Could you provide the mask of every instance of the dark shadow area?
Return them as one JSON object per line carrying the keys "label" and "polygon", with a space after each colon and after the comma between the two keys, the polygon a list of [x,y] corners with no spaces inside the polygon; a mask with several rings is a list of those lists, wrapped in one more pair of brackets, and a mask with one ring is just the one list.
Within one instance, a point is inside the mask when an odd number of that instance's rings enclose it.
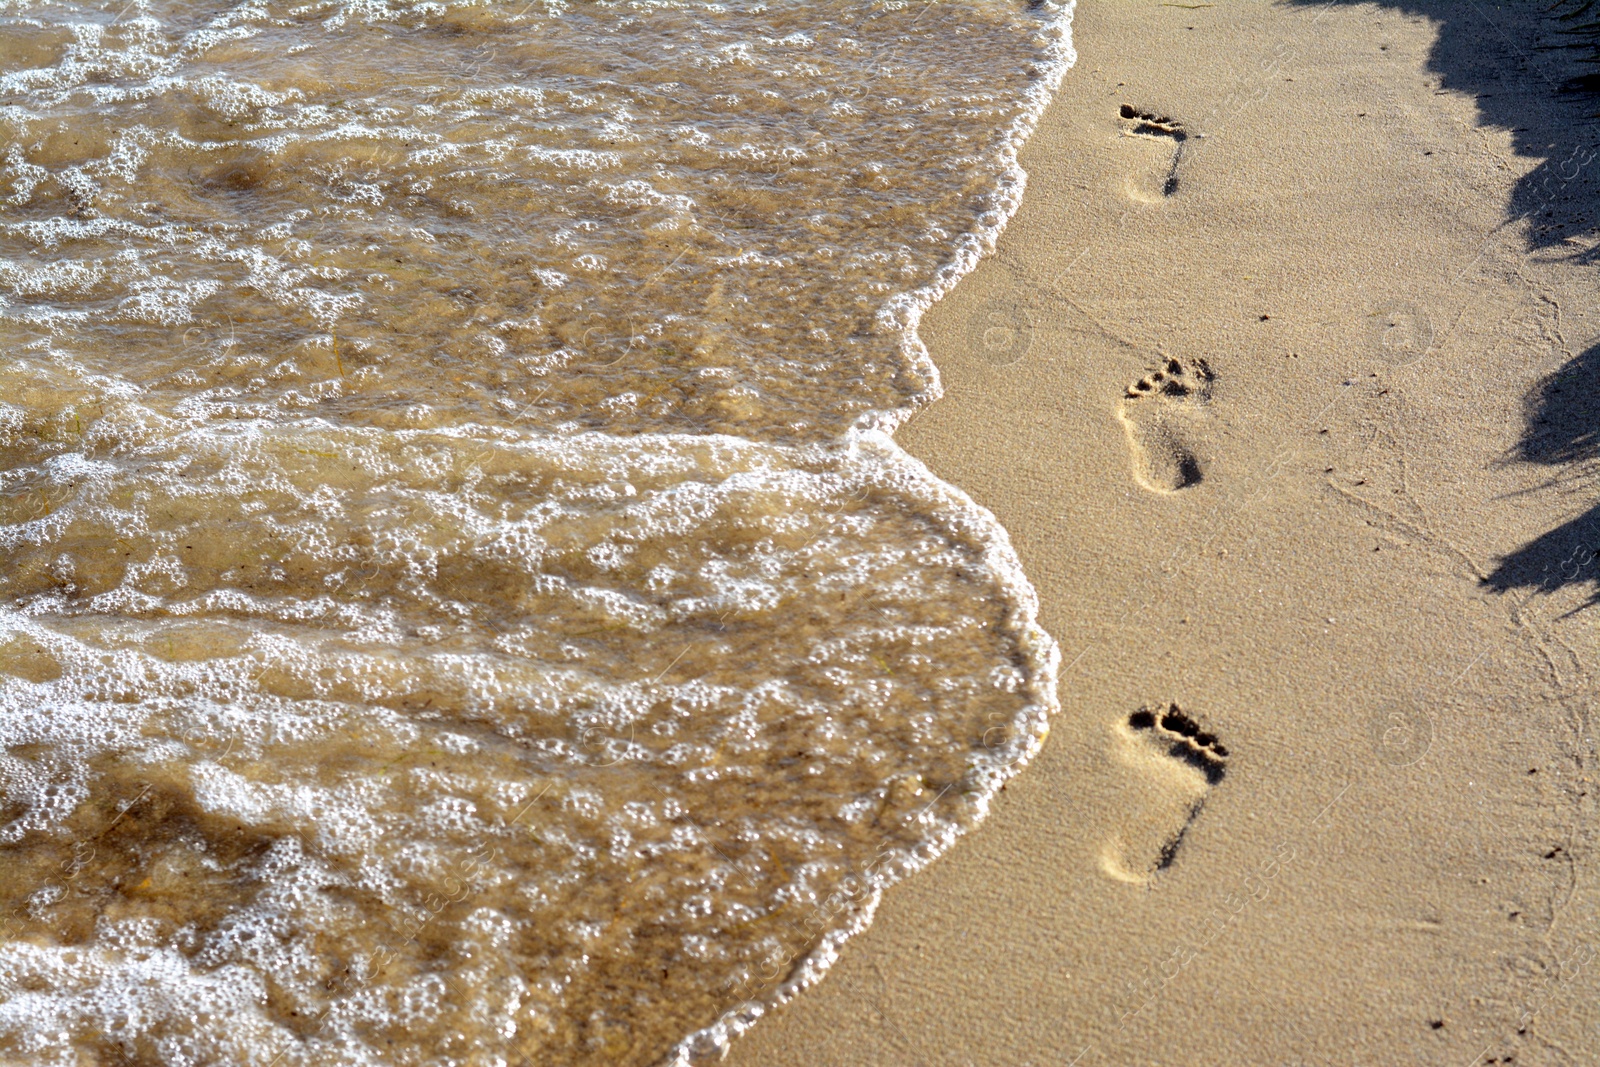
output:
{"label": "dark shadow area", "polygon": [[[1515,154],[1539,161],[1512,189],[1503,226],[1523,226],[1528,254],[1547,260],[1600,265],[1600,4],[1563,0],[1498,3],[1455,0],[1380,0],[1371,6],[1378,17],[1425,17],[1438,28],[1426,69],[1439,77],[1439,89],[1470,95],[1476,102],[1479,124],[1510,131]],[[1525,400],[1525,426],[1512,458],[1556,469],[1551,483],[1568,486],[1589,482],[1600,497],[1600,347],[1597,343],[1537,384]],[[1522,588],[1547,593],[1590,582],[1595,586],[1588,606],[1600,603],[1600,505],[1503,556],[1484,584],[1499,592]],[[1290,0],[1296,7],[1321,8],[1327,0]],[[1357,0],[1333,0],[1354,7]]]}
{"label": "dark shadow area", "polygon": [[[1600,370],[1600,345],[1591,347],[1535,386],[1527,399],[1524,432],[1513,453],[1516,460],[1559,468],[1558,480],[1575,479],[1600,484]],[[1600,548],[1600,505],[1543,535],[1504,558],[1485,583],[1500,593],[1519,587],[1549,593],[1571,584],[1593,582],[1596,587],[1589,604],[1600,603],[1600,566],[1596,566]]]}
{"label": "dark shadow area", "polygon": [[1515,451],[1516,459],[1546,465],[1563,465],[1600,460],[1600,345],[1596,345],[1569,362],[1537,385],[1527,398],[1526,427]]}
{"label": "dark shadow area", "polygon": [[1568,585],[1586,582],[1595,583],[1596,589],[1586,606],[1600,604],[1600,568],[1597,564],[1597,556],[1600,552],[1600,504],[1584,514],[1540,536],[1501,560],[1498,567],[1485,580],[1486,585],[1499,593],[1516,588],[1528,588],[1538,592],[1552,593]]}

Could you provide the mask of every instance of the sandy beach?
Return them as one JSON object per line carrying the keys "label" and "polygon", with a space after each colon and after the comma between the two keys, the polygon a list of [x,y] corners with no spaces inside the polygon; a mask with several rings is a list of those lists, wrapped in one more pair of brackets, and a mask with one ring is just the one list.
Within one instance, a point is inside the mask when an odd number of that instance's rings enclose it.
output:
{"label": "sandy beach", "polygon": [[1061,709],[1041,756],[999,796],[987,823],[929,871],[895,888],[825,981],[736,1043],[730,1064],[1578,1064],[1600,1060],[1594,712],[1600,654],[1596,434],[1595,97],[1561,90],[1580,68],[1537,5],[1082,3],[1072,26],[1078,59],[1022,156],[1029,190],[995,252],[927,317],[923,330],[947,392],[898,434],[905,447],[1000,518],[1040,596],[1042,624],[1062,645]]}

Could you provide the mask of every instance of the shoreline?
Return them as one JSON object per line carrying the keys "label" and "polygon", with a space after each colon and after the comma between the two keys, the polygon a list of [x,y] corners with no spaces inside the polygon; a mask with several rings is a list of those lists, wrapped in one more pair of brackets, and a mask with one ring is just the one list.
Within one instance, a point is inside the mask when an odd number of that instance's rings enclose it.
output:
{"label": "shoreline", "polygon": [[[1471,13],[1429,20],[1382,7],[1250,5],[1200,10],[1079,7],[1071,27],[1078,58],[1021,154],[1029,190],[991,255],[929,311],[922,328],[946,394],[900,430],[901,446],[997,516],[1040,597],[1040,623],[1062,646],[1061,707],[1042,752],[995,800],[986,823],[931,868],[888,891],[872,926],[845,946],[828,978],[735,1042],[727,1063],[1143,1063],[1341,1061],[1434,1062],[1598,1048],[1577,1007],[1599,993],[1592,882],[1594,642],[1585,571],[1554,585],[1532,556],[1597,494],[1549,489],[1551,469],[1520,461],[1539,382],[1574,365],[1600,321],[1584,304],[1594,268],[1539,256],[1509,205],[1543,163],[1485,106],[1527,115],[1534,136],[1577,123],[1584,103],[1549,92],[1564,56],[1521,56],[1509,42],[1539,17],[1523,11],[1484,68],[1505,74],[1496,105],[1467,90]],[[980,341],[997,324],[1017,341],[997,348]],[[1584,175],[1559,195],[1587,194]]]}

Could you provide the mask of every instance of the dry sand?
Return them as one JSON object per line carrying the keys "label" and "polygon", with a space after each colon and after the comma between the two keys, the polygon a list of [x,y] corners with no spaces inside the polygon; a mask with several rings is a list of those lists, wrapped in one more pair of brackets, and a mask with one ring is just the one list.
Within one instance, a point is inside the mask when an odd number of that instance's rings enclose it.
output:
{"label": "dry sand", "polygon": [[[1042,599],[1042,621],[1063,645],[1062,711],[1042,755],[999,797],[989,822],[931,870],[895,889],[828,979],[737,1045],[731,1064],[1592,1064],[1600,1061],[1600,886],[1596,885],[1595,681],[1600,662],[1599,510],[1599,267],[1592,262],[1600,102],[1558,90],[1574,58],[1538,46],[1552,36],[1538,4],[1187,5],[1084,2],[1073,29],[1079,60],[1023,156],[1030,189],[997,252],[930,314],[924,330],[948,393],[900,433],[905,446],[1003,521]],[[1178,705],[1175,733],[1136,714]],[[1205,755],[1181,733],[1214,734]]]}

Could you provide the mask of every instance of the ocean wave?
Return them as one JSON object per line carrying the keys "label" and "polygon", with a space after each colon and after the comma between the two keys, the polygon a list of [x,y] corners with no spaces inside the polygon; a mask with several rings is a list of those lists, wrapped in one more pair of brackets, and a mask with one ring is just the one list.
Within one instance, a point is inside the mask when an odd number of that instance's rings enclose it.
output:
{"label": "ocean wave", "polygon": [[970,2],[921,13],[910,5],[468,4],[243,4],[219,15],[31,2],[0,15],[7,64],[0,230],[0,563],[0,842],[14,871],[0,887],[0,1060],[45,1064],[116,1055],[131,1063],[419,1064],[690,1062],[820,977],[890,884],[928,863],[982,818],[991,793],[1038,749],[1055,703],[1056,653],[1004,532],[991,516],[904,453],[888,434],[940,388],[916,322],[991,245],[1022,194],[1017,152],[1071,58],[1067,8]]}

